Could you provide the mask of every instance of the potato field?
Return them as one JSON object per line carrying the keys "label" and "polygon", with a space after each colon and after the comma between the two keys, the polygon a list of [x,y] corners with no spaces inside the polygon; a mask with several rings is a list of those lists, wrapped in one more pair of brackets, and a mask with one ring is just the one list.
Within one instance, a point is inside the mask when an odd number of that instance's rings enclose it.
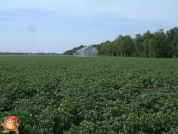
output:
{"label": "potato field", "polygon": [[[178,133],[178,59],[162,59],[140,58],[97,57],[83,57],[61,56],[0,56],[0,119],[2,124],[5,117],[15,115],[19,124],[19,132],[22,134],[174,134]],[[1,125],[0,131],[4,130]]]}

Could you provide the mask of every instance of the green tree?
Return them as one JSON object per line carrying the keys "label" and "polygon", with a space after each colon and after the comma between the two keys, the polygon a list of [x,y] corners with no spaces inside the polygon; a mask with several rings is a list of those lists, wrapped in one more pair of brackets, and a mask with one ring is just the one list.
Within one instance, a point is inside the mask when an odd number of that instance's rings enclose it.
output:
{"label": "green tree", "polygon": [[134,41],[134,45],[136,49],[136,52],[139,53],[139,56],[142,57],[143,45],[143,37],[139,34],[137,34]]}
{"label": "green tree", "polygon": [[155,45],[153,41],[153,34],[151,34],[149,30],[147,32],[143,34],[143,45],[144,57],[152,57],[154,50],[155,47],[153,46]]}
{"label": "green tree", "polygon": [[124,57],[129,56],[131,56],[132,52],[133,54],[134,46],[133,39],[128,35],[124,36],[122,39],[122,44],[121,42],[122,46],[122,52],[124,53]]}
{"label": "green tree", "polygon": [[114,52],[115,52],[118,57],[120,52],[122,58],[122,40],[123,36],[121,35],[119,35],[119,37],[115,39],[114,44],[113,48],[114,46]]}
{"label": "green tree", "polygon": [[166,34],[167,40],[168,42],[167,41],[168,45],[168,57],[177,56],[178,56],[178,28],[176,27],[174,27],[174,28],[167,31]]}
{"label": "green tree", "polygon": [[155,57],[159,57],[157,58],[162,57],[168,57],[167,48],[167,40],[166,35],[163,31],[163,29],[162,29],[158,30],[158,31],[154,33],[154,38],[156,46],[156,50]]}

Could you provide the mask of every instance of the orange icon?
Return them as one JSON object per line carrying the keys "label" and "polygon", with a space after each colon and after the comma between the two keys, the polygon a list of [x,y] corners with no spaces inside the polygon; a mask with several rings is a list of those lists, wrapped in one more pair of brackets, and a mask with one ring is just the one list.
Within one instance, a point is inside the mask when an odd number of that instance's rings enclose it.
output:
{"label": "orange icon", "polygon": [[6,117],[5,116],[4,121],[1,125],[1,127],[2,125],[5,130],[4,129],[3,133],[9,133],[9,131],[15,131],[16,133],[17,134],[19,133],[18,129],[19,123],[18,125],[16,116],[8,116],[10,117]]}

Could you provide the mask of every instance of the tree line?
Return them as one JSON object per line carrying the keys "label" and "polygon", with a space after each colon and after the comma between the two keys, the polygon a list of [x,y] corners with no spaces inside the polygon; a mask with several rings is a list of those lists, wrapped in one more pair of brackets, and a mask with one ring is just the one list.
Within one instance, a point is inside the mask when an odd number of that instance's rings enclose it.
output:
{"label": "tree line", "polygon": [[[136,34],[134,39],[129,35],[124,35],[126,36],[120,35],[113,41],[107,41],[99,44],[91,45],[96,47],[98,51],[100,56],[111,56],[130,57],[138,57],[163,58],[167,58],[178,57],[178,27],[175,27],[165,32],[161,29],[153,33],[152,34],[149,30],[143,34]],[[82,44],[80,47],[74,48],[63,53],[64,54],[72,55],[74,52],[83,47],[84,47]]]}
{"label": "tree line", "polygon": [[32,53],[18,52],[0,52],[0,55],[61,55],[63,54],[53,53],[46,53],[42,52],[36,53]]}

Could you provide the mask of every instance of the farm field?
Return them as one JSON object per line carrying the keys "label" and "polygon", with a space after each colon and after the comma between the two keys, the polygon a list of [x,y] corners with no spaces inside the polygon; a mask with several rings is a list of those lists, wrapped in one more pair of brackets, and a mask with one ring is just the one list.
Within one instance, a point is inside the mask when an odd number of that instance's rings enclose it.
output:
{"label": "farm field", "polygon": [[[138,58],[97,57],[83,57],[61,56],[0,56],[0,119],[2,123],[5,117],[12,115],[17,116],[18,120],[20,133],[29,134],[111,134],[131,134],[135,133],[140,134],[174,134],[178,133],[178,59],[160,59]],[[4,131],[1,126],[0,131]]]}

